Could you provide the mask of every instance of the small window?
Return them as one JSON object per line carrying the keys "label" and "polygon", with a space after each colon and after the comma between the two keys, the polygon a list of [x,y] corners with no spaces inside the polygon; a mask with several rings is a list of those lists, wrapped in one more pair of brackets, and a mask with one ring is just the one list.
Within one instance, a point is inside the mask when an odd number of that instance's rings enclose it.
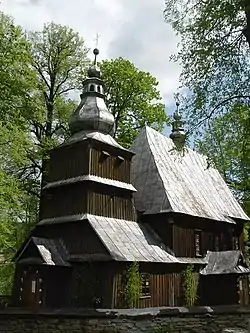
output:
{"label": "small window", "polygon": [[115,167],[119,167],[124,161],[124,158],[121,156],[117,156],[115,162]]}
{"label": "small window", "polygon": [[101,90],[100,86],[97,86],[97,90],[100,94]]}
{"label": "small window", "polygon": [[239,238],[235,236],[234,238],[233,236],[233,244],[234,250],[239,250]]}
{"label": "small window", "polygon": [[32,280],[31,285],[31,292],[34,293],[36,292],[36,281],[34,280]]}
{"label": "small window", "polygon": [[239,281],[239,290],[242,291],[243,289],[243,282],[241,278]]}
{"label": "small window", "polygon": [[194,237],[195,235],[195,255],[198,257],[202,255],[201,246],[201,231],[199,230],[195,230]]}
{"label": "small window", "polygon": [[150,274],[143,274],[141,275],[142,279],[142,297],[149,296],[150,296]]}
{"label": "small window", "polygon": [[110,154],[109,153],[105,151],[101,151],[101,153],[99,157],[99,163],[103,163],[106,159],[107,160],[108,157],[110,157]]}
{"label": "small window", "polygon": [[214,249],[215,251],[219,251],[220,249],[220,239],[219,235],[216,235],[214,241]]}
{"label": "small window", "polygon": [[92,83],[90,86],[90,90],[89,88],[90,91],[95,91],[95,87]]}

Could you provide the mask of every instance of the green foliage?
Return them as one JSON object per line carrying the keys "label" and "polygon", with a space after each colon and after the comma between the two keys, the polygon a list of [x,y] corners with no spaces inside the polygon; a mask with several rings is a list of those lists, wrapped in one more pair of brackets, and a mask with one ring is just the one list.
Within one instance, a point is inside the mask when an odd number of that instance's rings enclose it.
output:
{"label": "green foliage", "polygon": [[183,286],[185,301],[187,306],[194,306],[197,300],[198,296],[197,294],[199,281],[199,274],[195,272],[194,271],[194,266],[192,265],[188,265],[186,269],[183,273]]}
{"label": "green foliage", "polygon": [[[28,160],[27,153],[33,146],[30,136],[29,126],[26,121],[27,117],[27,112],[32,110],[32,98],[33,88],[36,84],[36,77],[31,65],[30,47],[19,27],[14,26],[12,19],[2,13],[0,13],[0,95],[0,192],[0,253],[1,257],[0,274],[0,292],[4,294],[10,293],[12,276],[13,276],[13,265],[8,263],[23,240],[32,225],[34,224],[37,205],[33,201],[33,195],[28,196],[25,186],[25,180],[22,176],[28,172],[27,169]],[[31,185],[32,180],[28,181]]]}
{"label": "green foliage", "polygon": [[135,307],[141,296],[142,288],[142,281],[141,276],[139,272],[139,265],[137,262],[133,262],[129,268],[128,269],[126,275],[126,277],[125,298],[129,307]]}
{"label": "green foliage", "polygon": [[1,102],[0,107],[0,118],[7,126],[9,122],[14,121],[20,125],[22,121],[21,115],[25,108],[29,103],[30,93],[32,85],[34,84],[35,76],[31,68],[31,59],[29,49],[29,45],[26,40],[19,27],[14,26],[13,21],[10,17],[0,12],[0,50],[1,48],[0,57],[0,98]]}
{"label": "green foliage", "polygon": [[[37,221],[41,183],[44,179],[49,150],[69,136],[68,125],[69,116],[78,104],[69,98],[68,93],[75,89],[80,89],[89,63],[87,56],[87,49],[83,39],[71,28],[52,23],[44,25],[43,30],[24,34],[20,28],[15,26],[11,18],[0,13],[0,146],[0,251],[3,255],[4,260],[10,260],[15,252],[31,229]],[[136,131],[146,123],[162,130],[166,117],[163,105],[161,103],[156,81],[150,74],[140,71],[131,63],[122,59],[111,61],[103,62],[102,66],[108,89],[108,104],[115,115],[118,124],[116,135],[121,142],[128,146],[134,138]],[[0,270],[0,291],[9,290],[12,271],[11,267],[4,265]],[[116,70],[117,75],[113,75]]]}
{"label": "green foliage", "polygon": [[249,110],[247,106],[238,102],[233,107],[230,112],[225,114],[220,117],[213,120],[210,125],[209,130],[205,131],[202,141],[197,144],[199,151],[211,157],[211,159],[223,176],[225,180],[241,203],[248,214],[250,214],[250,181],[249,177],[250,171],[250,145],[249,138],[247,133],[249,129],[250,123]]}
{"label": "green foliage", "polygon": [[168,121],[158,88],[158,83],[154,77],[148,72],[141,71],[131,62],[122,58],[111,60],[105,60],[100,65],[102,71],[102,75],[105,83],[107,96],[107,106],[114,116],[116,124],[116,131],[115,136],[120,143],[125,147],[129,147],[135,138],[139,130],[145,125],[150,126],[160,131],[163,129],[164,124]]}
{"label": "green foliage", "polygon": [[212,162],[220,171],[226,181],[242,204],[245,210],[249,213],[250,209],[249,199],[250,195],[249,177],[250,165],[250,150],[249,146],[250,126],[250,85],[249,76],[250,64],[249,60],[250,50],[250,8],[247,1],[240,0],[236,1],[218,0],[205,1],[193,0],[165,0],[165,18],[171,25],[180,38],[178,55],[173,56],[173,60],[178,61],[182,66],[181,80],[183,88],[183,100],[181,104],[190,128],[188,133],[194,136],[198,150],[207,155]]}
{"label": "green foliage", "polygon": [[31,46],[32,65],[37,77],[38,83],[33,98],[36,105],[36,112],[29,116],[29,123],[37,144],[30,157],[33,165],[38,166],[39,172],[36,177],[42,176],[42,182],[46,168],[46,160],[48,151],[68,136],[68,122],[69,116],[73,111],[77,104],[67,97],[68,92],[80,87],[88,62],[87,54],[88,50],[85,46],[84,41],[79,35],[70,28],[55,23],[45,24],[42,32],[30,32],[28,35],[28,40]]}

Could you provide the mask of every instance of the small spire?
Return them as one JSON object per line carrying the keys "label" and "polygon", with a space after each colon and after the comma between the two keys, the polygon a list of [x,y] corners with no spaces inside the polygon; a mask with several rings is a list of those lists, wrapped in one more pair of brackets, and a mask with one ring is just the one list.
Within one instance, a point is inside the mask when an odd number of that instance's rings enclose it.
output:
{"label": "small spire", "polygon": [[100,78],[101,76],[100,68],[97,65],[97,55],[100,53],[98,48],[95,48],[93,51],[94,57],[95,55],[93,64],[88,70],[88,75],[91,79],[91,77],[95,77]]}
{"label": "small spire", "polygon": [[100,49],[96,48],[93,50],[94,56],[95,54],[94,61],[94,66],[97,66],[97,55],[99,54],[99,50]]}
{"label": "small spire", "polygon": [[180,104],[179,99],[179,94],[178,92],[175,96],[176,102],[176,110],[173,115],[172,130],[172,134],[171,132],[170,137],[178,148],[183,148],[185,144],[186,135],[184,129],[184,123],[181,118],[181,116],[179,112],[179,108]]}
{"label": "small spire", "polygon": [[93,51],[94,55],[95,55],[94,62],[94,66],[98,65],[97,64],[97,56],[99,53],[98,45],[100,36],[97,32],[95,40],[95,47]]}

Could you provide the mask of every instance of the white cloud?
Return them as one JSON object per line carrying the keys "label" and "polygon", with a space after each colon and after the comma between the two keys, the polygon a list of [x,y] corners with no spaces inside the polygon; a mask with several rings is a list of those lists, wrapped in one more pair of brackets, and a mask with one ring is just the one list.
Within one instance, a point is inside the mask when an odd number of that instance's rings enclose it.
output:
{"label": "white cloud", "polygon": [[165,104],[172,105],[173,101],[173,93],[175,93],[178,86],[178,79],[180,68],[175,64],[169,62],[169,56],[176,51],[177,39],[170,26],[165,23],[163,18],[164,0],[46,0],[2,0],[0,6],[0,10],[13,16],[17,24],[28,30],[40,30],[44,24],[51,21],[72,27],[85,39],[87,46],[93,48],[95,44],[94,40],[96,33],[100,33],[99,47],[101,52],[100,59],[119,57],[120,56],[127,58],[136,64],[136,66],[143,70],[148,71],[158,79],[161,92]]}

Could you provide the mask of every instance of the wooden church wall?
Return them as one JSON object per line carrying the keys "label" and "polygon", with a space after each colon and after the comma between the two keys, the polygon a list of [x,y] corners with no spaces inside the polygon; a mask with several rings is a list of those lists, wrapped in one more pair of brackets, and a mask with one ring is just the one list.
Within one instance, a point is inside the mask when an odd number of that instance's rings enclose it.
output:
{"label": "wooden church wall", "polygon": [[[177,266],[173,264],[168,265],[152,264],[153,263],[148,264],[144,263],[146,264],[141,264],[140,271],[142,274],[148,274],[149,280],[149,294],[147,295],[142,294],[142,296],[138,302],[137,301],[136,307],[141,308],[165,306],[179,306],[184,305],[183,293],[182,284],[182,274],[180,270],[180,266]],[[116,268],[116,273],[113,280],[113,297],[112,308],[121,308],[126,307],[125,293],[126,283],[125,273],[127,269],[125,264],[123,264],[123,270],[121,263],[119,269],[117,263]]]}
{"label": "wooden church wall", "polygon": [[118,218],[130,220],[136,220],[136,214],[131,198],[132,192],[113,187],[88,181],[65,185],[43,190],[40,209],[40,217],[41,219],[86,213],[114,218]]}
{"label": "wooden church wall", "polygon": [[[201,285],[200,296],[200,301],[201,305],[221,305],[240,304],[240,297],[237,288],[238,285],[237,280],[237,275],[231,274],[225,274],[223,275],[217,275],[201,276],[200,281]],[[213,290],[211,291],[211,285]]]}
{"label": "wooden church wall", "polygon": [[58,147],[52,150],[50,154],[50,160],[48,164],[48,167],[46,181],[51,182],[69,178],[71,178],[86,174],[88,174],[89,168],[89,152],[88,143],[85,141],[81,141],[70,145]]}
{"label": "wooden church wall", "polygon": [[[190,227],[186,227],[183,222],[179,224],[174,224],[173,229],[173,250],[176,256],[193,257],[197,256],[198,253],[202,256],[206,255],[207,251],[221,251],[232,250],[236,248],[234,248],[233,235],[231,232],[231,226],[225,225],[224,227],[212,229],[212,225],[204,227],[201,223],[200,228]],[[195,238],[199,236],[199,250],[197,250],[196,242]]]}
{"label": "wooden church wall", "polygon": [[112,269],[112,263],[106,262],[85,262],[87,263],[76,264],[74,265],[74,269],[71,281],[71,306],[94,308],[92,307],[96,307],[111,308],[112,298],[112,286],[113,282]]}
{"label": "wooden church wall", "polygon": [[128,220],[135,220],[135,216],[132,203],[131,204],[131,199],[101,194],[99,193],[90,192],[88,195],[88,212],[91,214],[109,217]]}
{"label": "wooden church wall", "polygon": [[87,193],[86,188],[84,183],[73,183],[75,184],[70,184],[49,189],[43,190],[41,202],[40,215],[41,219],[53,217],[66,216],[84,213],[88,212],[87,211]]}
{"label": "wooden church wall", "polygon": [[[71,271],[71,267],[62,267],[41,265],[29,264],[18,264],[15,272],[12,299],[12,305],[36,309],[37,308],[44,307],[49,308],[64,307],[68,307],[70,303],[69,291]],[[35,283],[33,291],[32,281],[36,282]]]}
{"label": "wooden church wall", "polygon": [[189,217],[187,215],[169,214],[160,214],[156,215],[140,216],[141,221],[149,223],[151,226],[169,248],[173,251],[176,256],[185,257],[195,257],[197,253],[195,243],[195,234],[198,233],[200,238],[200,254],[205,255],[207,251],[217,251],[239,249],[243,250],[244,246],[243,241],[243,226],[239,221],[237,225],[233,225],[228,223],[222,223],[201,218]]}
{"label": "wooden church wall", "polygon": [[123,157],[122,156],[123,160],[117,157],[117,153],[110,151],[108,152],[109,156],[103,155],[107,152],[107,146],[105,149],[103,146],[103,150],[105,153],[102,153],[101,147],[99,147],[100,150],[95,149],[91,149],[90,166],[90,174],[95,175],[100,177],[112,179],[128,183],[130,183],[130,160],[127,155]]}

